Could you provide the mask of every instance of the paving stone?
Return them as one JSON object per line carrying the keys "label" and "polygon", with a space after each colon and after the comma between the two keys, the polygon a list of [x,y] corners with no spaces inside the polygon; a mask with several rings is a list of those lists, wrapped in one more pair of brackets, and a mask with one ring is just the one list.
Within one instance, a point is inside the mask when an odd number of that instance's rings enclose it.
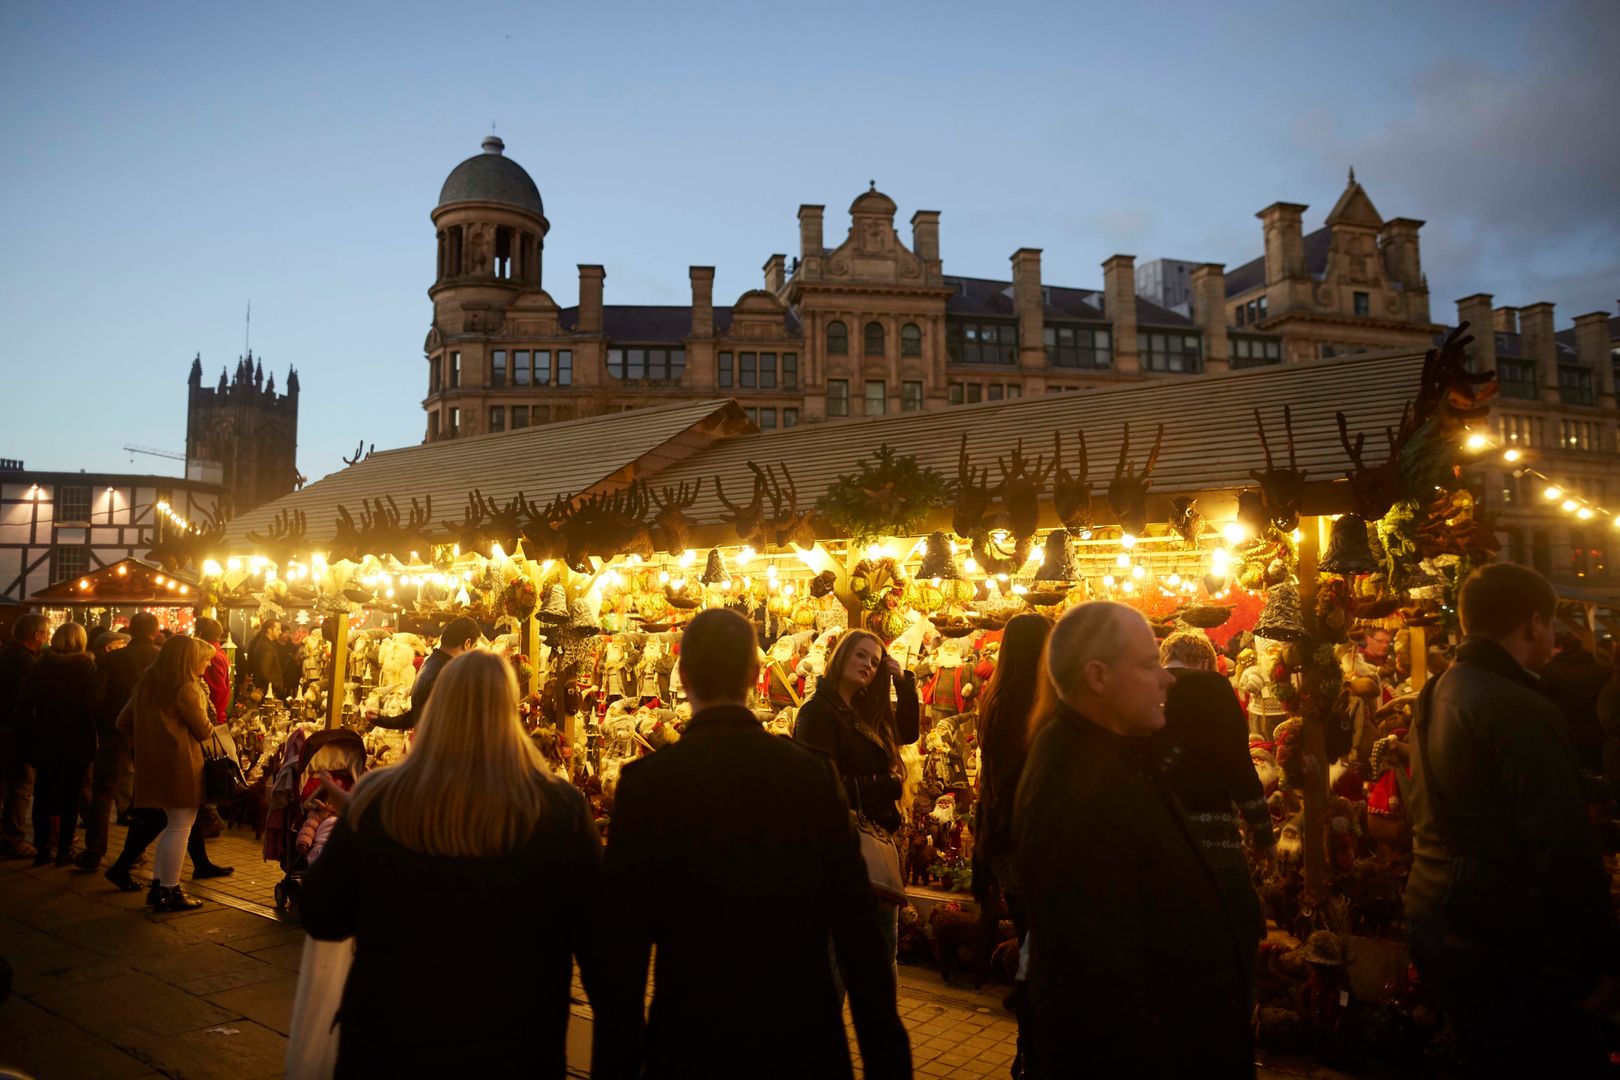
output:
{"label": "paving stone", "polygon": [[187,940],[169,925],[128,912],[111,912],[99,907],[96,918],[57,927],[51,931],[57,937],[105,956],[131,957],[159,952],[179,947]]}
{"label": "paving stone", "polygon": [[212,906],[208,911],[201,911],[186,923],[187,932],[201,935],[207,940],[222,944],[273,933],[281,929],[297,929],[297,923],[292,921],[281,923],[259,915],[223,906]]}
{"label": "paving stone", "polygon": [[256,951],[248,954],[256,959],[265,961],[295,972],[299,970],[303,952],[302,934],[295,942]]}
{"label": "paving stone", "polygon": [[30,996],[34,1003],[69,1022],[124,1048],[136,1045],[138,1039],[171,1036],[237,1019],[231,1012],[144,973],[133,973]]}
{"label": "paving stone", "polygon": [[135,957],[129,961],[132,966],[173,984],[250,967],[268,966],[251,956],[210,942],[194,942],[176,933],[176,946],[163,952]]}
{"label": "paving stone", "polygon": [[128,967],[37,930],[30,929],[7,936],[0,945],[0,952],[13,967],[13,993],[29,997],[43,991],[77,985],[128,973]]}
{"label": "paving stone", "polygon": [[131,1080],[149,1073],[150,1065],[85,1032],[24,999],[15,997],[0,1007],[0,1067],[53,1080]]}
{"label": "paving stone", "polygon": [[276,968],[270,968],[277,974],[271,979],[207,994],[208,1000],[284,1036],[289,1031],[298,977]]}
{"label": "paving stone", "polygon": [[262,934],[231,939],[221,942],[228,947],[244,953],[256,953],[261,951],[291,944],[298,945],[301,951],[304,934],[302,930],[279,925],[267,919],[263,922],[268,929]]}
{"label": "paving stone", "polygon": [[165,1073],[188,1080],[241,1080],[245,1078],[280,1076],[285,1062],[286,1040],[284,1036],[250,1020],[234,1019],[228,1021],[168,1036],[142,1032],[130,1040],[131,1047]]}
{"label": "paving stone", "polygon": [[178,987],[190,993],[206,996],[220,992],[283,978],[287,975],[286,970],[275,965],[256,962],[251,966],[175,983]]}

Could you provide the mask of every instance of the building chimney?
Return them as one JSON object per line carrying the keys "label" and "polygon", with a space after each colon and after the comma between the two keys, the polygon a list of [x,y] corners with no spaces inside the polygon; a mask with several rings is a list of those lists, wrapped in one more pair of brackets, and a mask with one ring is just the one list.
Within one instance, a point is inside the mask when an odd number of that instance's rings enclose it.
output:
{"label": "building chimney", "polygon": [[601,265],[581,264],[577,267],[579,271],[579,299],[576,332],[582,334],[601,334],[603,329],[603,284],[605,277],[605,270]]}
{"label": "building chimney", "polygon": [[805,280],[819,280],[823,253],[823,216],[824,206],[806,204],[800,206],[798,213],[800,229],[800,262],[797,273]]}
{"label": "building chimney", "polygon": [[1201,332],[1204,358],[1204,371],[1213,373],[1231,370],[1226,318],[1224,264],[1206,263],[1195,268],[1191,273],[1192,315]]}
{"label": "building chimney", "polygon": [[1140,371],[1140,358],[1138,354],[1134,259],[1133,255],[1115,254],[1102,264],[1104,272],[1104,315],[1112,324],[1113,369],[1120,372],[1135,373]]}
{"label": "building chimney", "polygon": [[1494,371],[1497,363],[1495,331],[1492,321],[1492,294],[1479,293],[1456,300],[1458,324],[1466,322],[1474,339],[1467,349],[1473,372],[1480,373]]}
{"label": "building chimney", "polygon": [[1268,285],[1305,277],[1306,273],[1302,232],[1302,217],[1307,205],[1278,202],[1257,213],[1263,224],[1265,247],[1265,278]]}
{"label": "building chimney", "polygon": [[1043,371],[1046,367],[1044,337],[1044,295],[1041,277],[1041,249],[1019,248],[1010,258],[1012,273],[1013,303],[1018,323],[1019,363],[1022,368]]}
{"label": "building chimney", "polygon": [[941,260],[939,246],[939,223],[940,213],[936,211],[919,210],[911,217],[913,253],[924,263],[925,282],[938,285],[941,272]]}
{"label": "building chimney", "polygon": [[1614,362],[1611,352],[1609,322],[1610,318],[1606,312],[1599,311],[1576,317],[1574,321],[1575,347],[1579,360],[1593,370],[1599,406],[1612,410],[1617,407]]}
{"label": "building chimney", "polygon": [[698,339],[713,337],[714,331],[713,284],[715,271],[713,267],[690,266],[689,274],[692,296],[691,316],[692,320],[691,336]]}
{"label": "building chimney", "polygon": [[1519,332],[1518,308],[1505,306],[1494,309],[1492,313],[1492,324],[1496,332],[1517,335]]}
{"label": "building chimney", "polygon": [[774,295],[781,292],[786,281],[785,255],[779,253],[770,255],[763,266],[764,278],[764,289]]}
{"label": "building chimney", "polygon": [[1521,339],[1524,354],[1535,363],[1538,396],[1543,402],[1560,403],[1562,399],[1559,378],[1556,340],[1554,334],[1554,303],[1539,302],[1520,309],[1519,315]]}
{"label": "building chimney", "polygon": [[1416,219],[1396,218],[1385,222],[1380,232],[1379,241],[1387,273],[1392,280],[1400,283],[1408,290],[1424,287],[1420,256],[1419,231],[1425,223]]}

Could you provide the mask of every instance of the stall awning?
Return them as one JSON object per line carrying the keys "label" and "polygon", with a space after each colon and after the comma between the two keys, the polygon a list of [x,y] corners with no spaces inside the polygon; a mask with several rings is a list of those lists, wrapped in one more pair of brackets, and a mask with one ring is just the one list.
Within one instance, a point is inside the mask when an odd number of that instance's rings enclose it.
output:
{"label": "stall awning", "polygon": [[77,577],[59,582],[37,592],[29,599],[31,603],[49,606],[120,606],[193,605],[200,599],[197,581],[188,575],[175,575],[159,566],[133,558],[125,558]]}

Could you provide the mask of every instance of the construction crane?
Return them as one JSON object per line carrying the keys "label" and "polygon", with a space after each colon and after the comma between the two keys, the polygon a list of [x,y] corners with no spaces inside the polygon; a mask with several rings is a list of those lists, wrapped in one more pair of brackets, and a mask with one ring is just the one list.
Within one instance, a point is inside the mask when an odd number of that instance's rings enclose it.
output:
{"label": "construction crane", "polygon": [[[122,449],[132,455],[137,454],[164,458],[183,462],[187,460],[186,454],[168,451],[139,445],[125,444]],[[133,455],[130,462],[134,463]]]}

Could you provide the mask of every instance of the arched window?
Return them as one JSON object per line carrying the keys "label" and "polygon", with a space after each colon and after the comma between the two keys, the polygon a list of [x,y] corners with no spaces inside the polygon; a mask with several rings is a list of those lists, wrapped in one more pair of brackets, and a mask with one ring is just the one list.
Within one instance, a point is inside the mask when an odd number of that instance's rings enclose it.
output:
{"label": "arched window", "polygon": [[885,352],[885,336],[883,327],[880,322],[873,321],[867,323],[864,328],[864,354],[868,356],[882,356]]}
{"label": "arched window", "polygon": [[901,356],[920,356],[922,351],[922,336],[920,328],[914,323],[906,323],[901,329]]}
{"label": "arched window", "polygon": [[844,322],[835,319],[827,325],[826,331],[827,351],[828,355],[848,355],[848,330]]}

